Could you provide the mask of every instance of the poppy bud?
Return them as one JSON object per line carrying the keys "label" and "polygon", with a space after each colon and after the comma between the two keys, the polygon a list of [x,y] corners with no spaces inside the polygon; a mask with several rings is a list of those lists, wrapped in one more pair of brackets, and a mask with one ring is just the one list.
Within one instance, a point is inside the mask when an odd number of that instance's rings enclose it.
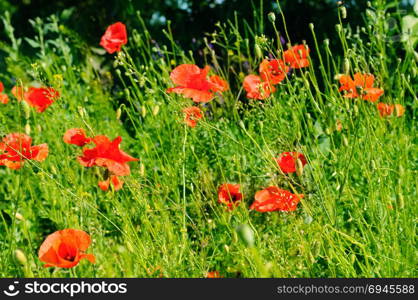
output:
{"label": "poppy bud", "polygon": [[346,147],[348,147],[349,143],[347,138],[344,134],[342,138],[343,142],[343,145]]}
{"label": "poppy bud", "polygon": [[302,176],[303,172],[303,165],[302,161],[298,158],[297,160],[296,158],[296,172],[297,176],[300,176],[298,177]]}
{"label": "poppy bud", "polygon": [[142,105],[141,108],[141,115],[144,119],[146,115],[146,109],[144,105]]}
{"label": "poppy bud", "polygon": [[140,164],[140,175],[143,176],[145,175],[145,168],[144,164]]}
{"label": "poppy bud", "polygon": [[339,24],[338,24],[334,27],[336,27],[336,31],[339,32],[343,31],[342,30],[342,26]]}
{"label": "poppy bud", "polygon": [[85,111],[83,107],[82,106],[78,106],[78,112],[82,119],[83,118],[85,117]]}
{"label": "poppy bud", "polygon": [[29,125],[28,122],[25,126],[25,133],[28,135],[30,135],[31,131],[30,123]]}
{"label": "poppy bud", "polygon": [[349,74],[350,70],[350,62],[348,58],[344,58],[343,68],[343,72],[346,74]]}
{"label": "poppy bud", "polygon": [[259,45],[257,44],[255,44],[255,49],[254,47],[255,51],[256,57],[261,58],[263,57],[262,51]]}
{"label": "poppy bud", "polygon": [[345,6],[341,6],[340,9],[342,19],[346,19],[347,17],[347,10]]}
{"label": "poppy bud", "polygon": [[153,109],[152,114],[153,112],[154,117],[155,116],[158,114],[159,110],[159,105],[156,105]]}
{"label": "poppy bud", "polygon": [[119,107],[116,112],[116,119],[119,120],[120,120],[121,114],[122,112],[120,107]]}
{"label": "poppy bud", "polygon": [[359,112],[359,109],[357,105],[355,103],[354,108],[354,113],[356,116]]}
{"label": "poppy bud", "polygon": [[314,28],[314,24],[313,23],[309,23],[309,27],[313,32]]}
{"label": "poppy bud", "polygon": [[324,39],[324,41],[323,41],[325,46],[328,47],[329,47],[329,39]]}
{"label": "poppy bud", "polygon": [[402,194],[400,193],[398,193],[398,200],[399,206],[400,208],[404,208],[404,198]]}
{"label": "poppy bud", "polygon": [[30,118],[30,112],[31,114],[30,107],[26,102],[21,102],[21,104],[23,107],[24,112],[25,114],[25,118],[28,119]]}
{"label": "poppy bud", "polygon": [[239,126],[243,129],[245,130],[245,125],[243,121],[241,119],[239,122]]}
{"label": "poppy bud", "polygon": [[16,250],[15,251],[15,256],[18,262],[22,264],[22,265],[26,265],[27,263],[27,259],[23,251],[19,249],[18,249]]}
{"label": "poppy bud", "polygon": [[242,224],[236,227],[236,231],[239,237],[244,244],[248,247],[253,247],[254,245],[254,233],[250,226],[246,224]]}
{"label": "poppy bud", "polygon": [[15,215],[16,219],[21,220],[19,221],[24,221],[25,220],[23,216],[24,215],[19,214],[21,213],[16,212]]}
{"label": "poppy bud", "polygon": [[371,168],[373,171],[377,169],[376,166],[376,164],[374,160],[371,160]]}
{"label": "poppy bud", "polygon": [[268,18],[271,23],[274,23],[276,19],[276,17],[274,13],[275,12],[271,12],[269,13],[268,14]]}

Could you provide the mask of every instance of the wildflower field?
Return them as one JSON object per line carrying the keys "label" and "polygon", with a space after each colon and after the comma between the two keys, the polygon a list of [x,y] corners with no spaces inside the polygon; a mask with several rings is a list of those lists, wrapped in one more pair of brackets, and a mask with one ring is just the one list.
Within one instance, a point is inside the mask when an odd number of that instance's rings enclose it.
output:
{"label": "wildflower field", "polygon": [[216,32],[202,33],[203,47],[197,51],[180,46],[169,22],[162,40],[154,40],[139,12],[134,15],[142,26],[129,26],[129,20],[116,20],[97,34],[97,44],[89,45],[69,25],[62,22],[68,12],[26,21],[33,29],[33,36],[16,36],[10,12],[2,13],[0,92],[0,277],[372,277],[416,277],[417,161],[416,113],[418,88],[418,3],[403,6],[403,1],[374,0],[358,18],[364,20],[364,26],[353,26],[345,19],[350,12],[341,1],[335,4],[338,23],[329,25],[329,39],[319,40],[314,23],[308,26],[310,44],[303,39],[295,40],[286,27],[286,13],[277,1],[275,11],[266,11],[256,5],[254,25],[239,17],[216,24]]}

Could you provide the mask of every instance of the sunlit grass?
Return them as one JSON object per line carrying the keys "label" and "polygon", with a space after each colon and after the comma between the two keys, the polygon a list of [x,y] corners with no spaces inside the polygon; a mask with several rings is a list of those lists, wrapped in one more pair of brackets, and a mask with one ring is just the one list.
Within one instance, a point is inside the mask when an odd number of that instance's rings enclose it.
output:
{"label": "sunlit grass", "polygon": [[[341,41],[340,49],[331,49],[327,40],[310,46],[313,59],[309,68],[293,71],[278,87],[276,92],[266,100],[247,100],[241,83],[245,75],[258,72],[258,65],[267,54],[279,55],[276,48],[287,48],[277,40],[282,34],[289,43],[290,33],[278,33],[275,39],[268,38],[242,21],[234,20],[227,24],[219,24],[217,33],[208,36],[202,58],[215,72],[228,80],[232,89],[202,107],[206,115],[194,129],[183,124],[182,109],[192,104],[191,100],[164,91],[172,85],[168,74],[177,64],[194,62],[192,54],[176,46],[175,34],[168,28],[165,44],[153,44],[146,28],[128,28],[129,44],[105,64],[101,50],[88,48],[70,29],[59,25],[57,18],[33,23],[39,38],[31,39],[37,58],[24,56],[17,40],[6,25],[11,43],[8,47],[7,70],[2,71],[0,79],[8,87],[34,82],[43,83],[60,91],[62,97],[42,114],[11,97],[11,102],[0,107],[0,133],[27,132],[34,140],[34,144],[49,143],[50,154],[45,162],[27,162],[24,168],[15,171],[0,167],[0,248],[1,276],[76,277],[204,277],[207,272],[217,270],[223,277],[416,277],[416,167],[417,157],[415,113],[417,94],[417,66],[411,54],[399,58],[390,43],[380,38],[385,32],[385,16],[380,7],[376,7],[378,17],[359,33],[340,24],[335,29]],[[103,192],[97,186],[102,170],[82,167],[76,160],[79,150],[62,142],[65,130],[73,127],[82,128],[91,135],[105,134],[111,138],[123,136],[122,148],[141,161],[130,163],[131,171],[122,190]],[[37,256],[38,247],[49,233],[66,228],[80,228],[91,235],[93,243],[89,251],[97,257],[96,265],[83,261],[75,269],[44,269]],[[401,104],[408,110],[402,118],[381,118],[374,104],[358,99],[345,99],[334,76],[345,72],[371,72],[385,92],[380,101]],[[294,213],[260,213],[248,209],[257,190],[273,185],[306,195]],[[283,151],[300,151],[309,159],[302,176],[282,174],[273,158]],[[235,210],[229,211],[217,202],[217,186],[227,182],[240,184],[245,199]],[[249,247],[238,238],[236,226],[247,223],[254,231],[255,247]],[[24,267],[15,257],[15,249],[21,249],[28,259]],[[277,14],[275,23],[284,22],[284,16]]]}

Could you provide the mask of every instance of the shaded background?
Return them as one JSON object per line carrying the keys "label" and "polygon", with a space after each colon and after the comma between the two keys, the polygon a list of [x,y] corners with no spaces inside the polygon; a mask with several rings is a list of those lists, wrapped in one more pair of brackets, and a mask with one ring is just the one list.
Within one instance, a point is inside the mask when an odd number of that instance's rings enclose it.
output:
{"label": "shaded background", "polygon": [[[214,31],[216,22],[234,18],[235,10],[239,19],[246,19],[250,25],[254,23],[254,15],[257,10],[263,10],[265,17],[270,10],[278,14],[279,10],[276,1],[258,0],[135,0],[109,0],[105,1],[87,0],[0,0],[0,11],[9,10],[12,14],[12,23],[15,27],[17,36],[32,36],[34,32],[27,20],[37,17],[44,18],[52,14],[61,14],[64,9],[73,9],[72,13],[67,22],[69,27],[75,30],[91,45],[97,45],[104,30],[108,25],[117,21],[122,21],[132,28],[140,28],[135,12],[139,10],[154,38],[158,40],[162,39],[162,29],[167,26],[167,20],[171,21],[173,32],[178,42],[186,49],[191,49],[191,41],[195,39],[199,41],[205,33]],[[305,38],[309,43],[310,35],[308,24],[314,22],[319,39],[332,38],[332,28],[337,21],[337,0],[280,0],[280,4],[285,14],[289,33],[294,42],[299,42]],[[354,26],[362,23],[361,14],[366,7],[366,1],[344,0],[349,13],[347,20]],[[266,34],[271,33],[271,26],[266,26]]]}

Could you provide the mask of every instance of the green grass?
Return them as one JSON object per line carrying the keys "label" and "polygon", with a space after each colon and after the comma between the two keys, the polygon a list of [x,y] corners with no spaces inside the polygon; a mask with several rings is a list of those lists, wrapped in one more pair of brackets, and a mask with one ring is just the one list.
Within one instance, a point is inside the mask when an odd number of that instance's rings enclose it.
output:
{"label": "green grass", "polygon": [[[277,49],[277,39],[264,38],[259,30],[236,20],[218,26],[217,33],[207,36],[207,43],[215,46],[215,51],[208,46],[203,52],[205,62],[230,83],[231,90],[202,107],[206,114],[195,129],[183,125],[182,108],[192,105],[191,100],[164,91],[172,85],[168,75],[177,64],[194,62],[192,53],[179,49],[168,27],[167,41],[156,48],[145,28],[128,28],[129,43],[120,54],[105,61],[103,53],[86,45],[70,28],[62,26],[55,17],[33,23],[38,38],[30,37],[34,55],[25,57],[6,15],[5,22],[10,44],[0,44],[7,56],[6,68],[0,76],[9,91],[14,84],[38,82],[58,89],[62,97],[41,115],[12,97],[10,103],[0,107],[1,134],[30,131],[35,144],[48,143],[49,157],[42,163],[28,161],[22,169],[16,171],[0,167],[0,277],[159,277],[204,277],[207,271],[217,270],[225,277],[416,277],[417,152],[416,137],[417,63],[411,54],[399,54],[399,46],[382,37],[387,19],[383,6],[377,3],[375,20],[366,19],[368,26],[358,30],[345,25],[336,29],[330,26],[330,34],[340,38],[339,49],[331,49],[327,40],[310,45],[313,60],[309,68],[297,70],[282,83],[271,97],[262,101],[248,101],[241,87],[244,75],[257,72],[262,57]],[[104,134],[112,138],[123,136],[122,149],[141,161],[130,163],[132,172],[122,190],[103,192],[96,185],[102,170],[82,167],[75,158],[82,150],[62,142],[63,132],[72,127],[84,128],[90,135]],[[39,246],[48,234],[66,228],[82,229],[91,235],[93,242],[88,252],[96,255],[96,265],[83,261],[74,269],[43,268],[37,256]],[[351,72],[372,72],[385,93],[380,102],[404,104],[407,113],[401,118],[380,118],[374,104],[358,99],[346,99],[339,92],[335,75],[342,73],[349,66]],[[306,195],[294,213],[249,211],[255,192],[271,184]],[[309,159],[302,176],[281,174],[273,158],[283,151],[300,151]],[[229,211],[217,202],[217,187],[226,182],[240,184],[245,198],[236,210]],[[239,224],[248,224],[254,232],[255,247],[247,247],[239,238],[235,229]],[[21,249],[28,260],[23,266],[15,257],[15,249]],[[336,131],[337,119],[343,124],[343,131]],[[284,24],[281,16],[277,15],[276,23]],[[15,217],[16,213],[22,214],[24,221]]]}

